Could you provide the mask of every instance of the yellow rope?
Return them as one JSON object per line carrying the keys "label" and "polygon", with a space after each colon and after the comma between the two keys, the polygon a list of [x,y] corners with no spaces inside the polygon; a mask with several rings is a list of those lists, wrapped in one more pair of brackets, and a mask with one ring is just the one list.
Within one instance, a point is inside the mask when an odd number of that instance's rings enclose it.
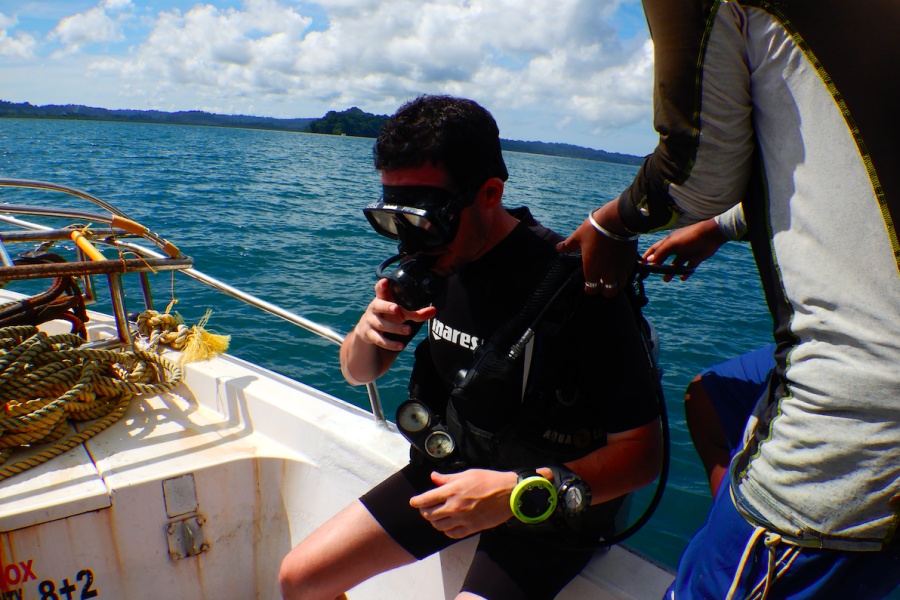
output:
{"label": "yellow rope", "polygon": [[[86,342],[74,334],[50,336],[31,326],[15,326],[0,329],[0,466],[6,462],[14,448],[34,444],[52,444],[31,457],[0,467],[0,481],[47,461],[83,443],[118,420],[125,412],[131,397],[141,394],[161,394],[172,390],[182,379],[182,369],[153,353],[142,351],[119,351],[79,348]],[[98,420],[84,431],[67,436],[67,420]]]}
{"label": "yellow rope", "polygon": [[148,310],[140,314],[137,321],[139,333],[145,338],[149,340],[148,350],[155,351],[159,344],[165,344],[183,352],[180,359],[181,364],[208,360],[223,353],[227,350],[230,340],[230,336],[213,334],[204,329],[212,312],[208,310],[199,323],[191,328],[187,327],[177,313],[172,314],[167,311],[173,306],[170,304],[166,312],[162,313],[152,310]]}

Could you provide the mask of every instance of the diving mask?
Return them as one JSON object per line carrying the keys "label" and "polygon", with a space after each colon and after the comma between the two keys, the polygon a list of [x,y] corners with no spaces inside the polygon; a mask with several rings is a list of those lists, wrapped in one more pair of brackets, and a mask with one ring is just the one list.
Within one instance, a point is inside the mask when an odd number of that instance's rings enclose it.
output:
{"label": "diving mask", "polygon": [[364,214],[377,233],[389,239],[398,241],[401,254],[410,254],[447,245],[452,242],[458,231],[461,211],[475,202],[475,194],[470,192],[456,194],[443,188],[430,186],[385,186],[380,199],[364,208]]}

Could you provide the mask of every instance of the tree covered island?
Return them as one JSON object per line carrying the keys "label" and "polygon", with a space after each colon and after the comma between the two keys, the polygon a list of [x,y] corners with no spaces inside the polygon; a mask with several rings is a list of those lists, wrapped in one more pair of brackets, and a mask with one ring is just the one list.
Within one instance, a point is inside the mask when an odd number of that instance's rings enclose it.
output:
{"label": "tree covered island", "polygon": [[[226,115],[197,111],[168,112],[153,110],[114,110],[76,105],[54,105],[36,106],[29,103],[13,103],[0,100],[0,118],[66,119],[192,125],[247,128],[371,138],[376,138],[389,116],[367,113],[355,107],[339,112],[330,110],[324,117],[317,119],[307,118],[283,119],[242,115]],[[592,149],[569,144],[511,140],[501,139],[502,150],[591,160],[638,166],[644,161],[641,157]]]}

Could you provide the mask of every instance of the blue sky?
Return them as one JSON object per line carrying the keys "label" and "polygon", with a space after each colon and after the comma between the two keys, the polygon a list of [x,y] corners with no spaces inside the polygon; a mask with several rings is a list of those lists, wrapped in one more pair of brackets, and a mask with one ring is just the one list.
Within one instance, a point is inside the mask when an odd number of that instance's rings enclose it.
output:
{"label": "blue sky", "polygon": [[423,93],[445,93],[473,98],[493,112],[504,138],[567,143],[639,155],[651,152],[657,140],[651,124],[652,47],[639,1],[615,0],[322,0],[314,3],[289,0],[211,0],[199,3],[170,0],[0,0],[0,100],[38,104],[82,104],[107,108],[194,110],[286,118],[315,117],[354,106],[379,115],[393,112],[402,102]]}

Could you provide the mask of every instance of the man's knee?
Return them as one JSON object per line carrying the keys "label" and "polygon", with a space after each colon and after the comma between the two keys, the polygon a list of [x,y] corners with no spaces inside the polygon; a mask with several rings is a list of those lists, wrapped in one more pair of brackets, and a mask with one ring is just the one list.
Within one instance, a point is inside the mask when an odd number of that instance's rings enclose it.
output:
{"label": "man's knee", "polygon": [[296,547],[283,559],[278,576],[278,584],[283,598],[287,599],[300,598],[307,581],[311,574],[307,569],[310,565],[310,561],[303,559],[302,552],[299,547]]}
{"label": "man's knee", "polygon": [[686,406],[694,405],[698,404],[697,399],[701,396],[705,397],[707,395],[702,382],[702,374],[697,374],[686,388],[684,401]]}
{"label": "man's knee", "polygon": [[705,437],[707,434],[706,430],[709,424],[710,417],[709,413],[712,406],[702,381],[702,374],[698,374],[690,383],[686,388],[684,400],[685,419],[690,433],[696,444],[697,436]]}
{"label": "man's knee", "polygon": [[333,573],[332,565],[323,562],[308,554],[302,544],[293,549],[282,561],[278,577],[279,588],[284,599],[290,600],[326,598],[330,600],[336,596],[341,590],[330,590],[329,573]]}

